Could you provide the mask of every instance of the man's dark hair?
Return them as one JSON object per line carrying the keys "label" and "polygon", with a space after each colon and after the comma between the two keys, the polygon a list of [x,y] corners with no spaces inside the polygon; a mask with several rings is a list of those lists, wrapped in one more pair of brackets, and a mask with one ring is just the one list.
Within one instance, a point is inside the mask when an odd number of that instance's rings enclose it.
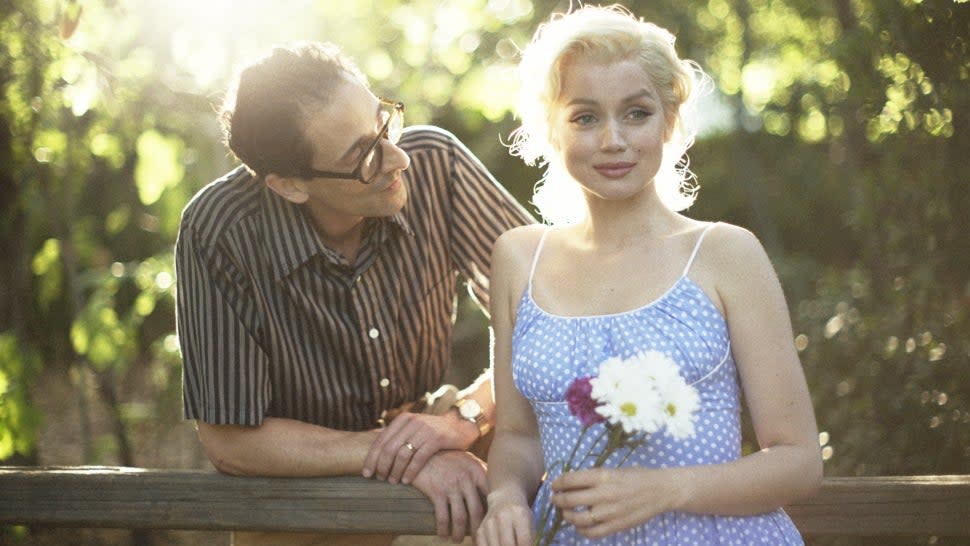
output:
{"label": "man's dark hair", "polygon": [[317,109],[328,104],[338,83],[357,80],[366,86],[366,78],[353,63],[332,43],[303,42],[287,47],[275,47],[269,54],[241,70],[234,86],[227,94],[220,117],[225,142],[232,152],[251,171],[260,177],[272,173],[284,176],[296,176],[300,168],[310,166],[313,154],[312,146],[305,138],[306,119]]}

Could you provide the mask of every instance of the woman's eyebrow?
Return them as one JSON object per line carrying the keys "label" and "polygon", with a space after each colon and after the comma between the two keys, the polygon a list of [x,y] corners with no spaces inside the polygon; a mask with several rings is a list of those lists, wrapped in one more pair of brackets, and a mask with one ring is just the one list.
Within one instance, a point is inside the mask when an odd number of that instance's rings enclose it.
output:
{"label": "woman's eyebrow", "polygon": [[[633,102],[641,98],[647,98],[652,100],[656,100],[655,96],[647,89],[643,89],[628,96],[621,101],[625,103]],[[593,106],[598,104],[598,102],[592,99],[582,97],[578,97],[571,100],[567,104],[567,106],[572,105],[586,105]]]}

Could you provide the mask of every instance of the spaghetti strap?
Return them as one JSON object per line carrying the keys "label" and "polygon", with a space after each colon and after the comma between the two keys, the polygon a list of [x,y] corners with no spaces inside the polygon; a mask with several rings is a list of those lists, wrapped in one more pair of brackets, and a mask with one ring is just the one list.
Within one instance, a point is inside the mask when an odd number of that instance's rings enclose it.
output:
{"label": "spaghetti strap", "polygon": [[686,277],[696,257],[701,246],[702,241],[706,235],[717,223],[712,223],[703,229],[703,230],[696,243],[682,274],[682,277]]}
{"label": "spaghetti strap", "polygon": [[543,232],[541,236],[538,244],[535,250],[528,278],[528,293],[531,295],[533,291],[533,280],[538,261],[539,256],[543,247],[546,237],[551,230],[551,227],[547,227]]}

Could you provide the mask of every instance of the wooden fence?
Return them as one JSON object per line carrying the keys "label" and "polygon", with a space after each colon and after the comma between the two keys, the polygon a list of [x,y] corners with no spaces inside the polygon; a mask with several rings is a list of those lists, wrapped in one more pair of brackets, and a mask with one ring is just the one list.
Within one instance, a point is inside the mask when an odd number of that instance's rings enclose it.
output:
{"label": "wooden fence", "polygon": [[[350,534],[385,533],[420,535],[434,534],[433,508],[428,500],[414,488],[355,477],[301,479],[289,478],[239,478],[205,471],[144,469],[116,467],[0,467],[0,524],[64,527],[205,530],[307,531]],[[970,475],[826,478],[818,494],[786,508],[803,534],[810,536],[858,536],[929,535],[970,537]]]}

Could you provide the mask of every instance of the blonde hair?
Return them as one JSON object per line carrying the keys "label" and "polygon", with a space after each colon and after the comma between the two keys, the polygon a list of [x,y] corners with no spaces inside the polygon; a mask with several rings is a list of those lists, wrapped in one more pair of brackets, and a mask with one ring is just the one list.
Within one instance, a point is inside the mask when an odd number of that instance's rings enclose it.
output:
{"label": "blonde hair", "polygon": [[533,202],[546,221],[554,224],[576,222],[585,215],[585,206],[582,191],[566,171],[553,147],[550,121],[554,104],[560,95],[562,70],[567,61],[581,55],[593,55],[598,59],[613,61],[632,59],[639,61],[660,95],[668,131],[661,168],[655,179],[656,191],[666,206],[675,211],[684,210],[693,203],[697,187],[684,154],[693,143],[694,133],[687,125],[685,114],[693,104],[699,84],[707,77],[695,62],[679,58],[674,48],[675,38],[669,31],[637,17],[620,5],[606,6],[584,6],[565,14],[555,14],[538,28],[530,44],[523,50],[519,67],[520,83],[518,110],[521,126],[513,132],[510,152],[530,165],[546,166],[546,170],[535,190]]}

